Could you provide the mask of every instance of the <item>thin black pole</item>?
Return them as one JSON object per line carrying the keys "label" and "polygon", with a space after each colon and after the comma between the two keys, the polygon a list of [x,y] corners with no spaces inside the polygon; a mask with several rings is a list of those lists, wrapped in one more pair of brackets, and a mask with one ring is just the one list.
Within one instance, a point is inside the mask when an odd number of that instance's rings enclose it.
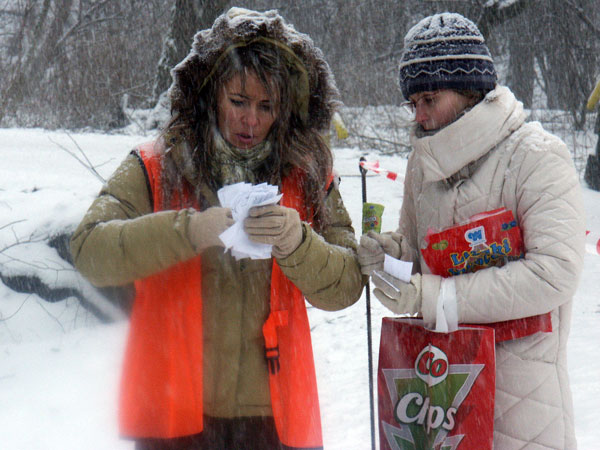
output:
{"label": "thin black pole", "polygon": [[[376,450],[375,439],[374,390],[373,384],[373,371],[372,348],[372,338],[371,315],[370,286],[368,281],[366,285],[366,306],[367,328],[368,360],[369,382],[370,417],[371,435],[371,446],[372,450]],[[359,168],[361,176],[362,192],[362,200],[363,204],[367,202],[366,175],[367,171],[360,163],[367,160],[363,157],[361,157],[359,163]]]}

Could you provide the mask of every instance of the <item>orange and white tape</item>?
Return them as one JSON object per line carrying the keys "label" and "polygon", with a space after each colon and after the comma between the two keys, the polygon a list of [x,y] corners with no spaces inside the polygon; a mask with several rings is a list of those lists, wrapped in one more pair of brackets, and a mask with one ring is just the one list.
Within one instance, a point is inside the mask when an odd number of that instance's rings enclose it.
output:
{"label": "orange and white tape", "polygon": [[381,168],[378,161],[371,162],[369,161],[361,161],[360,164],[364,169],[372,171],[376,173],[385,175],[389,180],[404,182],[404,177],[400,175],[396,172],[391,171]]}
{"label": "orange and white tape", "polygon": [[586,248],[586,252],[591,254],[600,255],[600,235],[596,233],[590,231],[586,231],[586,241],[585,246]]}

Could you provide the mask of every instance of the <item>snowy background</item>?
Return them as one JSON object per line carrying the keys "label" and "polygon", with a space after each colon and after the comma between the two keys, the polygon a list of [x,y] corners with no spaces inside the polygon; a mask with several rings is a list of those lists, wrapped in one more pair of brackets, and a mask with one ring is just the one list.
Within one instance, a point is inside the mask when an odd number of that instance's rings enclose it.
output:
{"label": "snowy background", "polygon": [[[15,292],[0,282],[0,448],[10,450],[82,450],[133,449],[133,443],[119,439],[117,425],[117,399],[121,360],[128,323],[122,318],[108,324],[99,322],[74,296],[51,304],[36,295]],[[133,146],[151,137],[133,134],[71,134],[33,129],[1,129],[0,135],[0,273],[4,276],[35,274],[45,283],[57,287],[76,287],[87,294],[96,307],[109,317],[118,317],[119,313],[87,284],[47,243],[49,237],[65,230],[73,230],[99,190],[102,182],[72,155],[83,158],[80,148],[101,177],[107,178]],[[364,293],[361,301],[346,310],[332,313],[309,308],[319,387],[326,450],[370,449],[370,433],[366,311]],[[571,336],[569,342],[569,369],[574,400],[576,432],[580,449],[598,449],[600,434],[600,256],[587,254],[581,283],[575,298]],[[342,177],[340,189],[358,234],[360,230],[361,190],[358,161],[362,155],[369,160],[379,160],[382,167],[401,173],[405,170],[406,158],[358,147],[350,140],[335,150],[335,168]],[[383,231],[396,229],[402,197],[402,184],[371,173],[367,179],[369,201],[385,204]],[[588,230],[600,232],[600,193],[587,189],[582,181]],[[592,151],[595,136],[561,135],[573,149],[579,165],[585,159],[576,153]],[[373,297],[373,362],[376,369],[381,318],[389,314]]]}

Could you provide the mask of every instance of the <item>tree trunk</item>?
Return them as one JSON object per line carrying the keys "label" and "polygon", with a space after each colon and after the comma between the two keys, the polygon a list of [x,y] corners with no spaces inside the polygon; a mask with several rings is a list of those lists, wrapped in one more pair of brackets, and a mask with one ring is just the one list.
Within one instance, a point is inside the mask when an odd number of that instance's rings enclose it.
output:
{"label": "tree trunk", "polygon": [[222,13],[229,1],[219,0],[176,0],[172,9],[170,29],[163,43],[162,53],[158,64],[153,92],[155,101],[159,100],[160,95],[168,89],[172,81],[170,70],[187,55],[191,47],[193,37],[197,31],[211,27],[216,17]]}
{"label": "tree trunk", "polygon": [[518,17],[532,4],[532,0],[517,0],[505,5],[499,2],[497,3],[493,3],[492,6],[483,6],[482,15],[480,19],[477,23],[478,28],[486,40],[488,39],[492,30],[502,24]]}
{"label": "tree trunk", "polygon": [[535,77],[535,61],[532,42],[534,39],[534,35],[524,39],[523,32],[519,33],[519,26],[527,22],[527,18],[519,17],[516,21],[517,27],[513,29],[509,36],[509,64],[507,76],[507,85],[519,100],[521,100],[526,108],[531,108],[533,105],[533,97]]}
{"label": "tree trunk", "polygon": [[65,31],[71,11],[73,0],[56,0],[53,10],[55,14],[47,32],[44,37],[44,22],[46,21],[50,2],[45,1],[37,21],[29,47],[16,67],[11,80],[6,84],[0,103],[0,121],[12,105],[20,103],[24,97],[36,89],[39,83],[43,78],[51,62],[59,56],[60,48],[57,44]]}

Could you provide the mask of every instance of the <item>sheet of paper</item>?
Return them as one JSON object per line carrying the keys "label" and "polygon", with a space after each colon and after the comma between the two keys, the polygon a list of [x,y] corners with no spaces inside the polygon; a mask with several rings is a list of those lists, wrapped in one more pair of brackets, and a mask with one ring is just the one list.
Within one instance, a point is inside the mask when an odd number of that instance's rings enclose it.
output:
{"label": "sheet of paper", "polygon": [[246,218],[251,207],[260,206],[277,203],[281,199],[282,195],[278,193],[278,187],[265,183],[254,185],[242,182],[226,186],[220,189],[217,193],[221,206],[232,209],[232,215],[235,222],[231,227],[219,235],[220,240],[225,244],[226,248],[231,250],[233,256],[238,260],[243,258],[262,259],[271,258],[271,254],[272,246],[268,244],[256,243],[249,239],[243,228],[243,223]]}
{"label": "sheet of paper", "polygon": [[387,254],[385,254],[384,265],[384,272],[385,272],[407,283],[410,282],[412,271],[413,263],[399,260],[394,258]]}

